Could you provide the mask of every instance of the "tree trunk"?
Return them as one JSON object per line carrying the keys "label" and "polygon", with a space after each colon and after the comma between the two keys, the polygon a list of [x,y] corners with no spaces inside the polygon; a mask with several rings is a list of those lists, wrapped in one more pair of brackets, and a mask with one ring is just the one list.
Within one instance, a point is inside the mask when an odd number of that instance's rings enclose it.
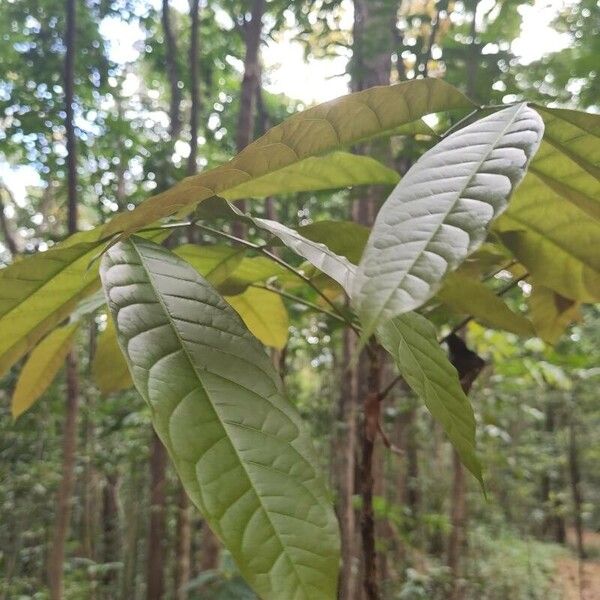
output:
{"label": "tree trunk", "polygon": [[136,472],[131,474],[131,478],[128,484],[124,513],[124,560],[123,573],[121,585],[121,600],[135,600],[136,596],[135,589],[135,584],[138,561],[138,535],[140,522],[139,497],[139,491],[142,487],[142,481],[139,473]]}
{"label": "tree trunk", "polygon": [[201,571],[214,570],[219,566],[220,542],[210,528],[205,523],[203,530],[203,539],[201,549],[200,565]]}
{"label": "tree trunk", "polygon": [[[359,400],[364,406],[363,425],[360,429],[361,462],[360,483],[362,500],[361,527],[363,563],[362,568],[362,586],[368,600],[374,600],[380,597],[377,570],[377,556],[375,544],[375,524],[373,510],[374,478],[374,462],[375,443],[379,426],[379,402],[380,362],[377,349],[374,345],[371,350],[372,354],[367,365],[365,351],[359,358],[357,377]],[[375,85],[388,85],[391,77],[391,57],[395,46],[390,23],[395,17],[397,4],[388,0],[354,0],[353,55],[349,67],[352,91],[359,91]],[[371,226],[383,197],[381,186],[371,186],[361,191],[361,196],[354,201],[352,210],[354,220],[363,225]],[[390,145],[386,142],[361,148],[361,152],[378,156],[384,161],[389,160]]]}
{"label": "tree trunk", "polygon": [[[110,473],[106,475],[102,498],[103,546],[103,563],[116,563],[120,558],[119,527],[119,517],[117,491],[118,481],[118,476],[114,473]],[[116,568],[112,567],[105,571],[102,579],[104,591],[104,597],[109,600],[115,597],[116,593],[116,584],[118,577],[118,572]]]}
{"label": "tree trunk", "polygon": [[353,503],[353,498],[356,487],[355,474],[358,436],[357,425],[358,398],[356,369],[349,369],[352,359],[352,353],[356,343],[355,334],[347,328],[344,332],[343,345],[343,359],[341,376],[341,391],[338,410],[338,421],[341,425],[341,430],[337,440],[337,449],[333,456],[339,457],[336,471],[338,475],[337,485],[338,489],[338,505],[337,509],[342,541],[342,564],[339,583],[339,600],[353,600],[356,586],[355,570],[358,554],[356,543],[356,515]]}
{"label": "tree trunk", "polygon": [[580,560],[585,560],[586,554],[584,544],[583,527],[582,514],[583,496],[581,490],[581,477],[579,463],[579,454],[576,437],[575,424],[572,419],[569,426],[569,469],[574,515],[574,519],[577,553]]}
{"label": "tree trunk", "polygon": [[[74,486],[77,437],[77,423],[79,407],[79,385],[76,352],[71,352],[66,359],[66,384],[67,388],[66,409],[66,420],[63,432],[62,478],[58,489],[55,526],[48,562],[48,578],[51,600],[61,600],[63,595],[63,570],[66,540],[68,536],[71,512],[72,495]],[[65,97],[65,122],[67,153],[68,233],[73,234],[77,229],[77,164],[74,122],[74,69],[76,34],[76,0],[66,0],[66,30],[64,39],[66,48],[64,77]]]}
{"label": "tree trunk", "polygon": [[166,469],[167,457],[165,448],[153,430],[152,437],[150,464],[150,523],[148,539],[147,586],[146,600],[161,600],[164,592],[165,538],[166,530]]}
{"label": "tree trunk", "polygon": [[179,72],[177,61],[177,46],[175,36],[172,27],[169,8],[169,0],[162,0],[162,11],[161,16],[164,39],[166,47],[166,70],[170,88],[169,121],[169,133],[172,141],[175,141],[181,131],[181,118],[180,114],[181,94]]}
{"label": "tree trunk", "polygon": [[51,600],[61,600],[63,596],[63,569],[65,549],[65,545],[69,530],[75,473],[77,430],[77,423],[79,404],[79,386],[76,357],[73,352],[68,355],[66,362],[67,396],[66,401],[66,419],[63,434],[62,450],[63,454],[62,465],[62,478],[59,486],[56,509],[55,526],[49,557],[48,576]]}
{"label": "tree trunk", "polygon": [[[466,542],[466,534],[467,512],[465,471],[457,452],[453,448],[453,481],[451,501],[451,531],[448,546],[447,563],[453,576],[453,588],[451,600],[460,600],[463,596],[464,591],[459,582],[461,569],[460,558]],[[475,353],[470,350],[462,339],[456,335],[451,335],[447,340],[449,351],[450,361],[457,370],[463,391],[468,395],[475,380],[485,366],[485,362]]]}
{"label": "tree trunk", "polygon": [[[256,104],[256,91],[260,76],[259,50],[262,31],[262,21],[264,14],[265,0],[252,0],[252,7],[250,13],[250,20],[244,23],[244,40],[245,46],[244,73],[240,93],[240,105],[236,135],[236,143],[237,151],[241,152],[252,140],[254,131],[254,123]],[[240,221],[234,221],[232,228],[234,235],[243,238],[246,228]],[[237,201],[240,211],[245,212],[245,201]]]}
{"label": "tree trunk", "polygon": [[197,173],[198,136],[199,116],[200,109],[199,74],[198,64],[199,60],[199,27],[200,23],[199,14],[199,0],[190,0],[191,33],[189,57],[190,95],[191,99],[190,118],[190,154],[188,158],[187,169],[187,175],[193,175]]}
{"label": "tree trunk", "polygon": [[185,588],[190,578],[191,548],[191,509],[189,499],[181,483],[178,490],[177,534],[176,545],[177,550],[176,563],[175,592],[176,600],[187,600],[188,595]]}
{"label": "tree trunk", "polygon": [[361,525],[363,560],[364,564],[363,581],[363,587],[367,600],[376,600],[380,598],[377,570],[377,555],[375,541],[375,523],[373,503],[374,489],[374,457],[375,445],[379,429],[380,417],[380,400],[379,393],[381,385],[381,369],[376,347],[372,345],[369,357],[366,393],[363,397],[363,420],[361,442],[361,496],[362,500]]}
{"label": "tree trunk", "polygon": [[10,193],[6,187],[0,182],[0,231],[2,232],[4,243],[12,258],[17,254],[18,250],[17,245],[15,241],[7,218],[5,214],[5,206],[2,198],[2,194],[5,193],[10,196]]}

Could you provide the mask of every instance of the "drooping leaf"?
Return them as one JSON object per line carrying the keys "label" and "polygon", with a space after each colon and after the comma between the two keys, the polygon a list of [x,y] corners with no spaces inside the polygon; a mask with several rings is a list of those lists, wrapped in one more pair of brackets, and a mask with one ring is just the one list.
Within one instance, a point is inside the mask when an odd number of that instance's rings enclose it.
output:
{"label": "drooping leaf", "polygon": [[417,313],[408,312],[378,326],[376,335],[382,346],[391,354],[402,377],[411,388],[423,401],[434,418],[440,422],[449,439],[457,451],[463,463],[480,482],[482,482],[481,466],[476,454],[475,429],[475,421],[472,407],[463,391],[456,371],[437,341],[435,329],[429,321]]}
{"label": "drooping leaf", "polygon": [[[101,229],[95,229],[74,234],[55,248],[24,258],[0,271],[0,378],[4,375],[10,367],[34,347],[36,343],[80,306],[82,300],[92,295],[100,286],[97,260],[107,240],[99,238]],[[158,230],[142,233],[144,237],[158,241],[166,239],[170,232]]]}
{"label": "drooping leaf", "polygon": [[267,346],[282,349],[286,344],[288,338],[289,318],[286,308],[280,296],[276,293],[267,290],[249,286],[243,293],[232,296],[225,296],[225,300],[232,306],[242,319],[252,334]]}
{"label": "drooping leaf", "polygon": [[597,250],[600,244],[600,116],[561,109],[546,109],[539,107],[547,129],[541,148],[531,164],[529,172],[513,198],[507,211],[494,226],[503,242],[527,268],[537,282],[554,290],[562,296],[583,302],[595,302],[600,300],[600,254]]}
{"label": "drooping leaf", "polygon": [[96,269],[88,269],[90,262],[97,254],[100,247],[98,241],[92,240],[59,247],[23,259],[0,271],[0,378],[17,361],[23,356],[43,337],[70,314],[81,299],[93,293],[100,286]]}
{"label": "drooping leaf", "polygon": [[[104,233],[130,232],[187,208],[191,211],[194,205],[216,195],[223,196],[231,189],[287,167],[307,158],[324,154],[345,146],[350,146],[374,136],[390,133],[401,126],[415,121],[427,114],[448,110],[472,108],[472,103],[458,90],[440,79],[420,79],[389,86],[375,87],[330,101],[293,115],[248,146],[227,164],[185,179],[172,188],[147,200],[130,212],[120,214],[107,224]],[[284,188],[278,193],[286,193]]]}
{"label": "drooping leaf", "polygon": [[185,244],[175,249],[174,253],[181,257],[189,263],[214,286],[217,287],[222,283],[237,269],[244,257],[243,249],[220,245],[203,246],[194,244]]}
{"label": "drooping leaf", "polygon": [[102,259],[101,276],[118,334],[119,344],[128,361],[136,387],[152,409],[153,424],[170,455],[188,494],[232,554],[244,576],[262,598],[273,600],[285,598],[334,600],[336,593],[339,552],[338,526],[322,480],[316,469],[314,453],[297,411],[283,396],[282,385],[268,356],[257,340],[251,336],[238,315],[193,268],[164,248],[135,237],[112,247]]}
{"label": "drooping leaf", "polygon": [[31,407],[46,390],[52,382],[63,364],[71,348],[73,340],[78,328],[78,322],[66,326],[57,328],[42,340],[34,349],[27,360],[19,376],[12,399],[11,408],[13,417],[17,418]]}
{"label": "drooping leaf", "polygon": [[366,156],[356,155],[345,152],[335,152],[326,156],[310,157],[274,172],[251,180],[221,193],[222,197],[230,201],[246,198],[263,198],[284,193],[325,190],[369,184],[384,184],[395,185],[400,178],[397,173],[374,159]]}
{"label": "drooping leaf", "polygon": [[118,345],[116,330],[112,319],[109,315],[105,330],[98,336],[96,349],[92,365],[92,376],[94,381],[103,395],[107,395],[119,391],[131,388],[133,384],[127,363]]}
{"label": "drooping leaf", "polygon": [[485,240],[486,231],[491,221],[505,209],[512,191],[524,175],[529,160],[535,152],[542,137],[543,123],[535,111],[520,103],[490,115],[448,136],[420,158],[395,189],[378,214],[355,278],[353,293],[353,303],[362,322],[364,335],[370,335],[378,324],[418,307],[436,292],[444,276],[455,268]]}
{"label": "drooping leaf", "polygon": [[550,344],[555,344],[570,324],[581,318],[580,307],[578,302],[563,297],[548,288],[534,283],[532,292],[529,298],[529,303],[532,321],[538,336]]}
{"label": "drooping leaf", "polygon": [[490,327],[507,331],[526,337],[534,336],[534,330],[531,322],[523,316],[510,310],[504,301],[489,288],[479,281],[460,273],[456,272],[451,274],[445,279],[442,287],[436,296],[440,301],[454,311],[464,315],[471,315],[482,323]]}

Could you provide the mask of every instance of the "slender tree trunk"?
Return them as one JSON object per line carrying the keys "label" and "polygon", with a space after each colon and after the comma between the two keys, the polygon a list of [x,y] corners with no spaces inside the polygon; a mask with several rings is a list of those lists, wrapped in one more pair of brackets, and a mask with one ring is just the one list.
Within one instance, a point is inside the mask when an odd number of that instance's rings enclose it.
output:
{"label": "slender tree trunk", "polygon": [[199,76],[199,28],[200,24],[199,7],[199,0],[190,0],[191,35],[189,53],[189,65],[190,87],[191,106],[190,111],[190,154],[188,158],[187,171],[187,175],[193,175],[197,173],[198,135],[200,105]]}
{"label": "slender tree trunk", "polygon": [[[69,531],[72,497],[74,487],[79,403],[79,385],[76,352],[71,352],[66,359],[66,383],[67,387],[66,410],[66,418],[63,434],[62,478],[58,489],[55,526],[48,563],[48,578],[51,600],[61,600],[63,595],[63,573],[65,546]],[[66,49],[64,81],[65,93],[65,121],[67,152],[68,230],[71,235],[77,231],[77,163],[73,108],[74,100],[74,69],[76,34],[76,0],[66,0],[66,20],[65,45]]]}
{"label": "slender tree trunk", "polygon": [[161,15],[162,25],[166,49],[166,69],[170,87],[169,122],[169,132],[172,141],[175,141],[181,132],[181,121],[180,108],[182,91],[181,93],[179,71],[177,61],[177,48],[176,39],[173,31],[170,17],[169,0],[162,0],[162,11]]}
{"label": "slender tree trunk", "polygon": [[[375,443],[379,427],[379,403],[380,361],[377,350],[374,345],[367,365],[365,352],[360,355],[358,367],[358,393],[364,409],[363,425],[360,429],[361,462],[360,479],[360,491],[362,499],[361,527],[363,563],[362,568],[362,586],[367,599],[374,600],[380,597],[377,567],[378,560],[375,543],[375,524],[373,510],[374,476],[379,470],[374,467]],[[358,91],[376,85],[388,85],[391,77],[391,57],[395,46],[390,23],[395,17],[397,5],[389,0],[354,0],[353,55],[349,67],[352,91]],[[372,225],[383,196],[381,187],[371,186],[365,190],[361,190],[361,197],[353,202],[353,219],[359,223],[368,226]],[[363,153],[379,155],[384,161],[389,159],[390,146],[388,142],[381,144],[372,144],[367,148],[359,149]]]}
{"label": "slender tree trunk", "polygon": [[[236,143],[237,151],[241,152],[252,140],[254,131],[254,123],[256,108],[256,91],[260,76],[260,67],[259,52],[262,30],[262,23],[265,7],[265,0],[252,0],[250,15],[250,20],[245,22],[243,31],[245,46],[244,73],[240,93],[240,105],[236,135]],[[244,237],[245,227],[241,222],[235,221],[232,228],[234,235]],[[236,202],[241,211],[245,211],[245,201]]]}
{"label": "slender tree trunk", "polygon": [[[453,480],[450,517],[452,526],[448,546],[447,563],[453,576],[453,588],[451,600],[461,600],[464,591],[459,582],[461,566],[460,559],[466,540],[467,507],[466,500],[466,485],[464,468],[457,452],[453,449]],[[451,361],[458,373],[463,391],[468,395],[475,380],[485,366],[485,362],[475,353],[470,350],[462,339],[456,335],[452,335],[448,340]]]}
{"label": "slender tree trunk", "polygon": [[200,565],[201,571],[213,570],[217,568],[219,564],[220,544],[218,539],[205,523],[203,530],[203,539],[201,549]]}
{"label": "slender tree trunk", "polygon": [[138,560],[138,536],[140,521],[139,500],[139,490],[142,484],[141,479],[138,473],[132,473],[127,489],[124,514],[124,525],[125,529],[124,542],[124,563],[122,580],[121,585],[121,600],[135,600],[136,596],[135,589],[135,584]]}
{"label": "slender tree trunk", "polygon": [[0,230],[2,233],[5,245],[12,257],[16,256],[18,249],[15,241],[7,218],[5,214],[5,208],[2,196],[3,193],[10,194],[7,188],[0,181]]}
{"label": "slender tree trunk", "polygon": [[[114,473],[110,473],[106,475],[102,498],[103,546],[103,561],[105,564],[110,563],[116,563],[120,558],[119,527],[119,517],[117,492],[118,484],[118,476]],[[102,580],[104,589],[104,597],[109,600],[115,597],[116,588],[116,584],[118,577],[118,571],[113,567],[104,572]]]}
{"label": "slender tree trunk", "polygon": [[358,434],[357,427],[357,415],[358,407],[356,401],[358,397],[356,369],[348,369],[352,359],[352,351],[356,344],[355,334],[347,328],[344,332],[343,345],[343,359],[341,376],[341,391],[338,410],[338,421],[341,425],[341,430],[337,440],[337,448],[335,454],[339,459],[336,471],[338,475],[337,481],[338,493],[338,517],[340,524],[342,543],[342,567],[340,572],[339,589],[339,600],[354,600],[356,584],[355,569],[358,552],[356,546],[356,515],[353,501],[356,485],[355,476]]}
{"label": "slender tree trunk", "polygon": [[579,452],[576,437],[575,424],[572,419],[569,426],[569,469],[571,488],[573,503],[577,553],[580,560],[585,560],[586,554],[584,544],[582,513],[583,497],[581,489],[581,478],[579,462]]}
{"label": "slender tree trunk", "polygon": [[176,546],[177,550],[176,563],[175,592],[176,600],[187,600],[188,595],[185,588],[190,578],[191,548],[191,525],[190,504],[189,499],[182,485],[180,483],[178,493],[177,533]]}
{"label": "slender tree trunk", "polygon": [[361,444],[362,448],[361,469],[361,496],[362,500],[361,521],[361,532],[362,536],[364,569],[363,578],[363,586],[367,600],[376,600],[380,598],[377,564],[377,555],[375,541],[375,523],[373,503],[374,489],[374,456],[376,440],[379,432],[380,416],[380,398],[379,393],[381,385],[381,367],[376,348],[373,344],[369,358],[369,368],[367,378],[367,388],[363,403],[363,412],[364,410]]}
{"label": "slender tree trunk", "polygon": [[164,566],[166,561],[165,552],[166,518],[166,469],[167,457],[165,448],[154,431],[152,437],[150,464],[150,524],[148,540],[147,589],[146,600],[162,600],[164,591]]}

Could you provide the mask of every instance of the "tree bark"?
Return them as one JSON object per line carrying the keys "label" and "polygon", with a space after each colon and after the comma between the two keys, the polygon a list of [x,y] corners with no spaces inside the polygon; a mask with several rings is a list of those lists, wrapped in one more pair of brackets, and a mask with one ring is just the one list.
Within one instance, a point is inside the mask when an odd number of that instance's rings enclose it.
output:
{"label": "tree bark", "polygon": [[172,141],[175,141],[181,131],[181,118],[180,114],[181,96],[179,70],[177,62],[177,45],[170,18],[169,0],[162,0],[162,8],[161,19],[166,48],[166,68],[170,89],[169,120],[169,133]]}
{"label": "tree bark", "polygon": [[337,475],[338,501],[337,511],[340,524],[342,543],[342,565],[339,582],[339,600],[354,600],[356,587],[355,566],[358,556],[356,544],[356,516],[353,500],[356,487],[355,476],[358,434],[357,427],[358,398],[356,369],[349,369],[352,359],[352,353],[356,343],[355,334],[347,328],[344,332],[343,345],[343,359],[341,376],[341,391],[338,408],[338,421],[341,425],[341,430],[336,442],[337,449],[333,456],[339,457],[336,471]]}
{"label": "tree bark", "polygon": [[59,486],[56,509],[55,525],[49,557],[48,570],[48,577],[51,600],[61,600],[63,596],[63,567],[65,551],[65,545],[69,530],[71,512],[72,496],[74,486],[76,454],[77,426],[79,403],[79,386],[76,357],[74,353],[70,353],[67,358],[66,363],[67,395],[66,401],[66,419],[63,432],[62,455],[62,478]]}
{"label": "tree bark", "polygon": [[[118,482],[118,476],[114,473],[110,473],[106,475],[102,496],[103,548],[103,563],[114,563],[118,561],[120,557],[119,528],[119,516],[117,492]],[[109,600],[115,596],[118,572],[116,568],[111,568],[106,570],[103,576],[102,581],[104,589],[104,597]]]}
{"label": "tree bark", "polygon": [[[453,481],[451,501],[451,531],[448,544],[447,563],[453,576],[453,587],[451,600],[460,600],[463,596],[463,589],[459,582],[461,565],[460,559],[466,540],[466,532],[467,512],[465,471],[457,452],[453,448]],[[470,350],[462,339],[456,335],[451,335],[447,341],[450,354],[450,361],[457,370],[463,391],[468,395],[475,380],[485,366],[485,362],[475,353]]]}
{"label": "tree bark", "polygon": [[193,175],[197,173],[198,135],[200,105],[201,105],[199,86],[199,27],[200,23],[199,12],[199,0],[190,0],[191,38],[190,37],[189,58],[190,94],[191,99],[190,118],[190,152],[187,165],[187,175]]}
{"label": "tree bark", "polygon": [[[77,438],[77,425],[79,406],[79,386],[77,361],[75,352],[71,352],[66,359],[66,384],[67,388],[66,409],[66,420],[63,432],[62,478],[58,489],[55,524],[48,564],[48,581],[51,600],[61,600],[63,595],[63,570],[66,540],[68,536],[71,512],[72,495],[74,486]],[[65,99],[65,122],[67,153],[67,191],[68,209],[67,222],[69,235],[75,233],[77,229],[77,164],[74,122],[74,70],[76,35],[76,0],[66,0],[65,61],[64,77]]]}
{"label": "tree bark", "polygon": [[182,485],[180,483],[178,493],[177,534],[176,545],[177,549],[176,564],[175,591],[176,600],[187,600],[188,594],[185,588],[190,578],[191,548],[191,517],[190,513],[191,509],[189,499]]}
{"label": "tree bark", "polygon": [[5,214],[5,208],[1,193],[6,192],[10,196],[9,190],[0,181],[0,230],[3,236],[5,245],[12,257],[16,256],[18,249],[15,241],[7,218]]}
{"label": "tree bark", "polygon": [[375,346],[373,344],[369,358],[369,368],[367,378],[367,388],[363,403],[363,421],[361,441],[361,496],[362,500],[361,523],[362,544],[364,568],[363,577],[363,589],[368,600],[376,600],[380,598],[377,564],[377,555],[375,543],[375,522],[373,505],[374,487],[374,455],[376,439],[379,431],[380,417],[380,398],[379,393],[381,381],[381,367]]}
{"label": "tree bark", "polygon": [[[236,143],[237,151],[241,152],[253,139],[256,102],[256,91],[260,76],[259,50],[262,31],[262,20],[264,15],[265,5],[265,0],[252,0],[252,5],[250,13],[250,19],[244,23],[243,29],[245,46],[244,73],[240,93],[240,105],[236,135]],[[243,237],[245,233],[245,225],[238,221],[234,221],[232,228],[233,234],[238,237]],[[243,212],[245,211],[245,201],[237,201],[238,208]]]}
{"label": "tree bark", "polygon": [[150,523],[148,539],[147,584],[146,600],[162,600],[164,591],[165,540],[166,528],[166,469],[167,457],[165,448],[155,432],[153,430],[152,437],[150,464]]}
{"label": "tree bark", "polygon": [[205,523],[203,530],[203,539],[201,549],[200,565],[201,571],[213,570],[217,568],[219,564],[220,544],[218,539],[209,527]]}
{"label": "tree bark", "polygon": [[581,475],[579,463],[579,452],[576,437],[575,424],[572,419],[569,426],[569,471],[574,513],[574,520],[576,540],[576,544],[578,557],[581,561],[586,558],[586,554],[584,544],[582,513],[583,497],[581,489]]}

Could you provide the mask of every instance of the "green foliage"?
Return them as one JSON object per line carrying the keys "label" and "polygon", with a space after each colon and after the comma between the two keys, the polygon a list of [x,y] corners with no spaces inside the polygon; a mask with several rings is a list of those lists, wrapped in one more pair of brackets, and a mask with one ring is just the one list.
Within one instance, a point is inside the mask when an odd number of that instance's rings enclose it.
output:
{"label": "green foliage", "polygon": [[406,313],[379,326],[377,330],[377,338],[385,349],[391,354],[402,377],[424,402],[431,413],[442,425],[448,437],[457,450],[464,464],[483,485],[481,466],[475,452],[475,421],[472,408],[461,387],[456,370],[449,362],[444,352],[438,344],[434,327],[423,317],[415,313]]}
{"label": "green foliage", "polygon": [[320,476],[315,470],[313,452],[298,415],[282,394],[282,386],[268,357],[232,310],[191,267],[164,248],[136,237],[112,247],[103,258],[101,276],[113,317],[116,321],[119,342],[128,362],[137,389],[152,409],[153,423],[171,457],[188,494],[232,554],[245,578],[264,598],[311,598],[315,593],[332,600],[335,596],[339,550],[337,524]]}
{"label": "green foliage", "polygon": [[365,336],[371,334],[379,324],[399,314],[418,308],[439,289],[443,277],[454,269],[485,240],[487,227],[493,219],[505,210],[511,193],[525,174],[527,164],[536,151],[542,138],[543,126],[537,113],[525,105],[516,105],[484,118],[448,136],[422,157],[403,179],[379,212],[356,276],[353,293],[353,303],[361,319]]}

